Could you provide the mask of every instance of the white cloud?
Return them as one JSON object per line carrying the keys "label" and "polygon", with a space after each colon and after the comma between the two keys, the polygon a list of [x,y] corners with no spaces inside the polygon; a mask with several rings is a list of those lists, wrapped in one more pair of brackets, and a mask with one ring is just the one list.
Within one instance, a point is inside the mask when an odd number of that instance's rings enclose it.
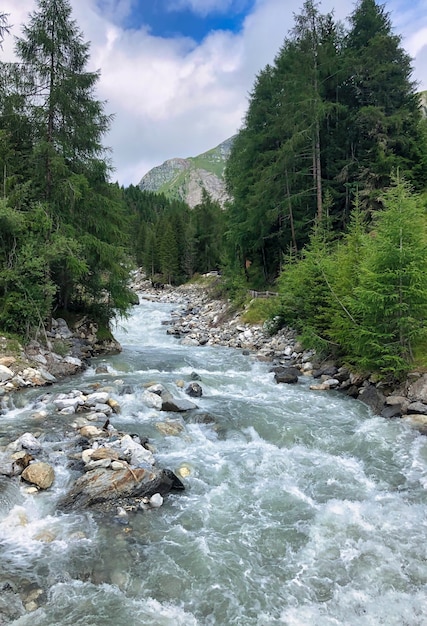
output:
{"label": "white cloud", "polygon": [[[73,15],[91,46],[90,69],[101,69],[101,76],[98,85],[98,98],[107,101],[106,112],[115,114],[114,122],[105,142],[113,149],[112,158],[116,171],[113,177],[123,184],[137,183],[146,171],[171,157],[196,155],[216,145],[236,132],[241,123],[255,76],[268,62],[272,62],[293,23],[293,13],[298,13],[304,0],[257,0],[254,10],[246,19],[241,33],[213,32],[199,44],[188,38],[166,39],[152,36],[147,28],[125,31],[120,25],[129,13],[135,0],[106,0],[103,14],[98,10],[94,0],[71,0]],[[405,46],[409,45],[411,54],[417,56],[415,78],[427,89],[426,64],[420,64],[427,52],[427,24],[401,5],[402,0],[393,0],[390,4],[393,9],[392,19],[402,30]],[[11,14],[12,24],[27,22],[27,13],[35,7],[35,0],[3,0],[1,10]],[[354,10],[353,0],[323,0],[321,10],[330,11],[336,4],[335,17],[342,20]],[[194,11],[201,7],[226,6],[231,0],[184,0],[191,3]],[[4,58],[11,57],[12,43],[9,38],[4,45]]]}

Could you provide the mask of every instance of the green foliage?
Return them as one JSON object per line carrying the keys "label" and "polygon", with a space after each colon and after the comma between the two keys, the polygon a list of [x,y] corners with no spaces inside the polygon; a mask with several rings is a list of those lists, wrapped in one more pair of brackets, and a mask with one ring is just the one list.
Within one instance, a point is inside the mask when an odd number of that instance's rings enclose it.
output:
{"label": "green foliage", "polygon": [[413,346],[425,340],[427,329],[425,321],[427,317],[427,238],[425,208],[417,195],[412,194],[407,183],[396,177],[393,185],[383,196],[384,210],[375,215],[374,228],[370,237],[366,240],[360,270],[360,283],[354,290],[354,311],[358,324],[354,348],[358,363],[365,368],[375,368],[385,375],[399,376],[407,371],[413,360]]}
{"label": "green foliage", "polygon": [[63,340],[57,339],[53,341],[52,348],[55,353],[63,357],[67,356],[71,351],[70,345],[65,341]]}
{"label": "green foliage", "polygon": [[137,236],[130,235],[136,257],[149,276],[161,275],[161,279],[166,282],[179,283],[189,279],[196,273],[205,273],[219,268],[223,252],[224,212],[218,203],[213,201],[207,192],[203,190],[201,203],[191,210],[183,201],[167,199],[163,194],[143,191],[132,186],[122,191],[131,216],[132,230]]}
{"label": "green foliage", "polygon": [[298,251],[306,244],[315,220],[323,217],[325,198],[330,197],[329,215],[333,229],[341,233],[348,222],[354,193],[358,190],[360,204],[369,213],[380,207],[381,190],[390,184],[392,171],[398,169],[419,190],[427,183],[427,145],[426,124],[422,122],[418,96],[411,78],[410,58],[401,47],[400,37],[394,35],[388,13],[373,0],[360,0],[351,18],[348,32],[334,22],[331,14],[321,15],[314,1],[306,0],[300,14],[295,16],[295,26],[286,39],[272,66],[267,65],[256,78],[244,124],[234,142],[225,175],[229,192],[233,199],[227,210],[226,240],[229,263],[239,272],[249,261],[248,284],[270,283],[281,273],[283,257],[287,250]]}
{"label": "green foliage", "polygon": [[314,347],[340,354],[341,358],[358,369],[377,372],[384,378],[399,378],[413,365],[415,351],[419,355],[419,347],[427,341],[427,223],[424,203],[417,194],[412,193],[408,184],[396,177],[394,183],[383,195],[382,202],[384,208],[376,213],[370,232],[366,232],[366,221],[357,200],[347,234],[341,241],[332,244],[327,230],[316,227],[301,257],[285,267],[279,280],[280,296],[280,317],[282,324],[290,325],[300,331],[304,342]]}
{"label": "green foliage", "polygon": [[1,65],[2,79],[0,90],[0,163],[3,173],[3,201],[0,205],[0,326],[28,337],[41,331],[55,308],[88,312],[107,321],[117,314],[125,313],[131,301],[127,286],[130,264],[127,250],[130,229],[121,190],[108,182],[109,164],[103,157],[102,136],[109,127],[110,117],[103,112],[103,104],[92,97],[98,74],[85,69],[89,59],[89,47],[71,16],[70,0],[38,0],[36,7],[16,44],[20,64]]}
{"label": "green foliage", "polygon": [[322,352],[329,352],[336,348],[330,333],[331,314],[334,308],[331,281],[333,273],[332,259],[329,253],[330,233],[321,221],[314,227],[310,240],[300,257],[292,259],[285,267],[279,279],[280,301],[280,308],[279,315],[283,325],[292,326],[301,333],[303,342],[307,345],[320,347]]}

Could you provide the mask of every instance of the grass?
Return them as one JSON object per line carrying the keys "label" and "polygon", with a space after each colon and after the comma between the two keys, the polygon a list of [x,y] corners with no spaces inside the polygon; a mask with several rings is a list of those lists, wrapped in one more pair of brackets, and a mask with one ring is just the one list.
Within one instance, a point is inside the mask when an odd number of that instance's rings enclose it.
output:
{"label": "grass", "polygon": [[22,339],[16,335],[9,333],[1,331],[0,340],[0,353],[4,355],[17,357],[21,355],[22,351]]}
{"label": "grass", "polygon": [[423,372],[427,372],[427,338],[418,343],[414,348],[414,358],[413,369]]}
{"label": "grass", "polygon": [[277,314],[278,306],[278,297],[272,297],[270,298],[260,298],[252,299],[246,307],[242,316],[242,322],[250,324],[262,324],[268,320],[272,319]]}

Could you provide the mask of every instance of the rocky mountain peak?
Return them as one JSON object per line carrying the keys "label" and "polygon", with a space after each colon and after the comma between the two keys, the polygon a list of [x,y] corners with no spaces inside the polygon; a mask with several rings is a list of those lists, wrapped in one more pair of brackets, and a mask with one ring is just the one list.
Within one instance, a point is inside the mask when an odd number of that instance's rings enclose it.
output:
{"label": "rocky mountain peak", "polygon": [[166,161],[161,165],[157,166],[144,175],[138,185],[143,190],[162,193],[171,198],[177,198],[184,201],[192,208],[201,202],[203,188],[207,191],[212,199],[223,205],[228,198],[225,187],[224,176],[225,166],[235,137],[231,137],[214,148],[195,157],[181,158],[173,158]]}

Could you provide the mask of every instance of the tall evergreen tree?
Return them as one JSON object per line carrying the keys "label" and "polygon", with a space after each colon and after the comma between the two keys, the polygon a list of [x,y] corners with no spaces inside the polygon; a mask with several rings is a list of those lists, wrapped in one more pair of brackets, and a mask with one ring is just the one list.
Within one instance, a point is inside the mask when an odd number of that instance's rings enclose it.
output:
{"label": "tall evergreen tree", "polygon": [[240,260],[243,264],[247,258],[251,263],[252,275],[256,268],[261,268],[264,282],[273,280],[279,274],[283,255],[289,246],[295,251],[307,240],[315,219],[322,219],[325,170],[322,141],[336,132],[333,120],[337,107],[335,86],[339,78],[337,67],[340,44],[340,30],[334,23],[331,15],[322,16],[313,1],[307,0],[300,15],[296,16],[295,27],[286,40],[276,59],[273,67],[267,67],[257,78],[244,125],[234,144],[226,172],[229,190],[234,200],[228,211],[228,240],[244,251]]}
{"label": "tall evergreen tree", "polygon": [[99,77],[99,72],[88,72],[86,68],[89,58],[89,43],[83,42],[83,36],[76,23],[71,17],[72,10],[69,0],[37,0],[37,10],[30,15],[29,25],[24,26],[23,37],[17,40],[16,49],[24,68],[23,87],[27,97],[27,103],[34,126],[36,141],[38,145],[37,160],[38,170],[43,174],[39,183],[44,191],[46,199],[51,199],[53,188],[64,175],[64,168],[79,173],[98,168],[102,162],[97,158],[105,153],[101,139],[109,126],[110,118],[103,111],[103,105],[94,96],[94,89]]}
{"label": "tall evergreen tree", "polygon": [[390,17],[383,5],[379,5],[373,0],[360,0],[350,19],[351,27],[346,38],[344,52],[346,77],[341,88],[341,97],[348,108],[347,127],[347,162],[342,172],[345,181],[358,181],[361,196],[375,206],[378,190],[390,185],[391,173],[399,168],[403,176],[419,189],[427,183],[427,148],[424,135],[420,132],[421,113],[419,98],[416,92],[416,86],[412,79],[411,59],[401,46],[401,37],[393,33]]}
{"label": "tall evergreen tree", "polygon": [[[0,152],[5,170],[3,192],[13,210],[20,211],[34,254],[32,275],[29,261],[27,275],[36,284],[48,286],[50,297],[45,299],[47,306],[41,307],[33,296],[34,309],[44,313],[37,318],[45,320],[53,307],[91,309],[96,316],[106,322],[118,311],[125,311],[131,300],[126,284],[129,264],[125,248],[128,232],[124,205],[120,190],[108,182],[109,166],[101,140],[111,118],[103,112],[103,104],[93,96],[98,73],[86,72],[89,48],[71,15],[69,0],[37,0],[37,6],[15,47],[22,63],[4,69],[3,76],[7,89],[1,93]],[[15,294],[22,294],[22,283],[16,272],[7,276],[0,309],[9,310]],[[14,258],[14,268],[18,268],[29,255],[21,239],[17,239]],[[35,316],[28,313],[29,326],[34,326]],[[36,273],[36,258],[42,268]]]}

